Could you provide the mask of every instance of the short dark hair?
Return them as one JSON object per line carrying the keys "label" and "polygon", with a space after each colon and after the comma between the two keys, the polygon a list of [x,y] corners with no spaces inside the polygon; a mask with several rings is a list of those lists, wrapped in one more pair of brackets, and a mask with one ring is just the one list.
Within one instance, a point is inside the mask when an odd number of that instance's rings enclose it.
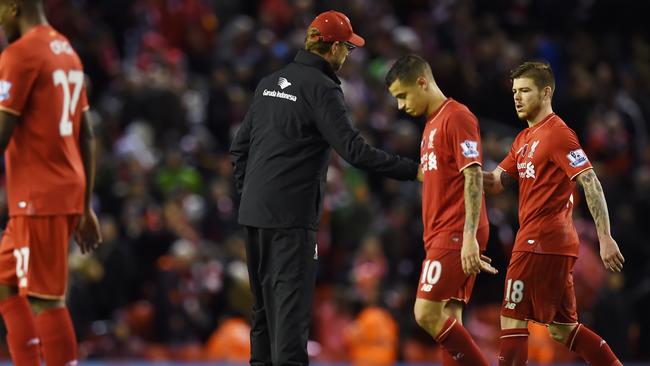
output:
{"label": "short dark hair", "polygon": [[414,54],[410,54],[401,57],[392,65],[385,78],[385,84],[389,87],[398,79],[405,84],[413,84],[419,76],[432,76],[432,74],[430,66],[426,60],[419,56]]}
{"label": "short dark hair", "polygon": [[552,93],[555,89],[555,78],[551,67],[549,63],[537,61],[530,61],[522,64],[511,70],[510,75],[511,81],[518,78],[528,78],[532,79],[538,88],[541,89],[547,86],[551,87]]}
{"label": "short dark hair", "polygon": [[310,51],[308,52],[316,53],[320,55],[324,55],[329,52],[332,47],[334,42],[329,42],[322,40],[321,34],[319,30],[315,27],[311,27],[307,29],[307,34],[305,40],[305,50]]}

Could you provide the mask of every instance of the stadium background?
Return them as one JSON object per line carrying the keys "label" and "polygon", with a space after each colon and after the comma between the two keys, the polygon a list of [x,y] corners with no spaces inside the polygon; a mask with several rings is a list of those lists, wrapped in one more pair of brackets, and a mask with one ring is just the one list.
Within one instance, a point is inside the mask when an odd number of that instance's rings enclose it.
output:
{"label": "stadium background", "polygon": [[[608,201],[614,234],[627,260],[623,274],[605,274],[598,254],[595,227],[582,200],[575,209],[575,223],[582,241],[575,274],[580,319],[600,333],[625,362],[650,362],[650,224],[650,149],[647,144],[650,115],[650,35],[642,1],[554,0],[376,0],[321,1],[311,0],[229,1],[225,0],[45,0],[50,22],[70,39],[85,65],[100,146],[94,205],[99,213],[105,243],[95,254],[83,257],[75,246],[71,247],[69,303],[79,339],[82,360],[213,361],[246,362],[250,304],[242,234],[236,222],[237,201],[226,147],[245,113],[258,79],[290,61],[304,40],[304,29],[320,11],[335,9],[348,13],[356,32],[366,38],[366,47],[353,51],[341,72],[345,97],[356,125],[373,145],[418,159],[421,124],[398,112],[382,81],[391,61],[408,52],[418,52],[431,62],[435,78],[446,95],[467,104],[480,118],[487,170],[493,168],[504,156],[515,134],[523,127],[514,114],[507,71],[526,59],[545,59],[553,65],[557,80],[554,109],[578,134],[601,179]],[[315,362],[349,362],[372,354],[378,361],[423,363],[439,361],[438,350],[413,320],[412,307],[422,254],[419,184],[400,183],[358,171],[334,156],[330,167],[323,220],[319,234],[320,268],[309,349]],[[504,274],[517,227],[516,195],[508,194],[488,199],[491,234],[488,253],[502,273],[494,277],[480,276],[464,322],[488,357],[496,359],[499,309]],[[530,359],[541,364],[576,361],[572,354],[553,344],[542,328],[532,327]],[[8,220],[4,194],[0,194],[1,222]],[[8,359],[6,347],[0,347],[0,359]]]}

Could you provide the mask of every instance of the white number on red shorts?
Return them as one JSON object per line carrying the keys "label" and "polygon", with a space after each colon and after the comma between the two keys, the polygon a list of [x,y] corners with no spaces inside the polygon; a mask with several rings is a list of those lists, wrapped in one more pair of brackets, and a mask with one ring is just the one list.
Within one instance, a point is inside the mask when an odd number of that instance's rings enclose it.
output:
{"label": "white number on red shorts", "polygon": [[505,301],[508,302],[520,303],[523,300],[524,282],[520,280],[516,280],[508,279],[507,281],[507,285],[505,297]]}
{"label": "white number on red shorts", "polygon": [[421,276],[421,283],[422,285],[421,290],[427,292],[431,291],[432,286],[438,282],[441,276],[442,266],[440,262],[436,260],[426,260]]}
{"label": "white number on red shorts", "polygon": [[19,281],[19,287],[27,287],[27,278],[26,276],[28,271],[29,265],[29,247],[22,247],[24,248],[14,249],[13,253],[16,260],[16,275]]}

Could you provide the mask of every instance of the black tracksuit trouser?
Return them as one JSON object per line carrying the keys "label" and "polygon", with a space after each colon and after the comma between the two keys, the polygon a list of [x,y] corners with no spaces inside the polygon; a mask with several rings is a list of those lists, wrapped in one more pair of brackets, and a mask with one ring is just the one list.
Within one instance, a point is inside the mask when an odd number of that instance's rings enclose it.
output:
{"label": "black tracksuit trouser", "polygon": [[246,227],[247,236],[246,240],[247,262],[251,289],[254,297],[251,332],[251,365],[308,365],[307,344],[310,326],[318,256],[317,252],[316,231],[301,228],[269,229]]}

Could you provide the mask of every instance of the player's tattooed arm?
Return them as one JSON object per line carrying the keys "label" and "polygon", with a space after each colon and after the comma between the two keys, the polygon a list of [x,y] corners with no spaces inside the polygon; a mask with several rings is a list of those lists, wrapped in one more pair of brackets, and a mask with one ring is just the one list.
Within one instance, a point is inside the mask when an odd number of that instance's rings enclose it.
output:
{"label": "player's tattooed arm", "polygon": [[586,201],[593,218],[596,225],[599,237],[604,236],[611,236],[610,223],[607,205],[602,187],[593,169],[590,169],[577,176],[577,181],[583,188]]}
{"label": "player's tattooed arm", "polygon": [[464,189],[464,196],[466,215],[465,219],[464,232],[473,234],[474,236],[477,231],[483,194],[483,174],[479,165],[475,164],[464,169],[463,172],[465,178]]}
{"label": "player's tattooed arm", "polygon": [[602,187],[593,169],[590,169],[581,173],[577,177],[578,183],[583,187],[586,201],[597,228],[599,241],[601,258],[606,269],[613,272],[621,272],[625,260],[616,242],[611,235],[609,215],[605,198]]}
{"label": "player's tattooed arm", "polygon": [[18,120],[18,116],[4,111],[0,111],[0,153],[4,152],[11,138],[14,129]]}
{"label": "player's tattooed arm", "polygon": [[482,269],[481,263],[480,248],[476,238],[482,200],[483,184],[483,175],[479,165],[475,164],[465,168],[462,172],[465,178],[464,187],[465,219],[463,237],[463,243],[461,249],[461,262],[464,273],[469,276],[478,274]]}

